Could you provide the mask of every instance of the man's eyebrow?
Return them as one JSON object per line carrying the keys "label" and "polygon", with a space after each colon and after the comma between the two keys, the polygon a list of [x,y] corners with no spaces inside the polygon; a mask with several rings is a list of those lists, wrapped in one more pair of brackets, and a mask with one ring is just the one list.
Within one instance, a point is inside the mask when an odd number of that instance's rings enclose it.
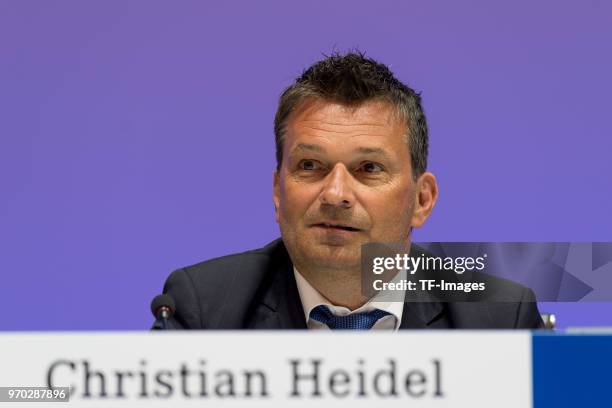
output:
{"label": "man's eyebrow", "polygon": [[[388,158],[389,156],[388,152],[384,149],[376,147],[359,147],[355,149],[354,148],[354,152],[364,155],[379,155]],[[299,151],[307,151],[311,152],[322,153],[325,151],[322,147],[317,145],[304,143],[300,143],[294,148],[292,152]]]}
{"label": "man's eyebrow", "polygon": [[378,154],[388,159],[389,155],[385,149],[380,148],[364,147],[360,147],[354,150],[354,151],[361,154]]}

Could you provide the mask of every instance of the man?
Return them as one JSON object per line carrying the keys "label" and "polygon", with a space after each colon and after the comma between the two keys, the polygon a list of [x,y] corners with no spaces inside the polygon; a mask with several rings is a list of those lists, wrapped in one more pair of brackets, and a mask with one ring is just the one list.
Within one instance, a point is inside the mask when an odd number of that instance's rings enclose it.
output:
{"label": "man", "polygon": [[361,245],[372,242],[405,242],[409,247],[412,229],[421,227],[429,217],[438,197],[436,178],[427,171],[428,133],[419,95],[396,79],[387,67],[360,54],[332,55],[310,67],[281,96],[275,120],[277,169],[274,173],[273,196],[276,218],[282,237],[261,249],[211,260],[172,272],[163,290],[176,300],[176,312],[170,324],[174,328],[197,329],[379,329],[395,330],[410,328],[534,328],[542,325],[532,292],[516,284],[508,284],[503,287],[517,301],[492,303],[472,302],[385,302],[376,296],[368,298],[361,289]]}

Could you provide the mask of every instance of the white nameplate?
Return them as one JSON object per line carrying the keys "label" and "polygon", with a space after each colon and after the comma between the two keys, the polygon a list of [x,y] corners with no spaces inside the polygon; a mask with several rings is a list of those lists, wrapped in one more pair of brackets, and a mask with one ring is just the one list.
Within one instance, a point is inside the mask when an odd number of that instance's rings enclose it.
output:
{"label": "white nameplate", "polygon": [[[530,332],[451,331],[408,331],[396,333],[376,332],[363,333],[343,332],[224,332],[8,333],[0,334],[0,386],[71,386],[70,403],[50,402],[43,406],[118,407],[312,407],[315,403],[322,407],[444,407],[448,406],[491,407],[531,407],[532,401],[531,337]],[[40,403],[26,403],[18,405],[41,407]]]}

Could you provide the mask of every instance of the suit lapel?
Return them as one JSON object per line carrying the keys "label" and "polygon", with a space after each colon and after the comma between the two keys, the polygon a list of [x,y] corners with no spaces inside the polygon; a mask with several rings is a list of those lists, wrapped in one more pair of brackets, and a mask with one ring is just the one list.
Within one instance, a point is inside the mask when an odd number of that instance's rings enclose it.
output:
{"label": "suit lapel", "polygon": [[420,329],[437,327],[439,325],[434,325],[438,318],[443,314],[444,308],[442,303],[438,302],[405,302],[402,314],[402,319],[399,329]]}
{"label": "suit lapel", "polygon": [[[412,292],[407,291],[405,295],[405,300],[400,327],[400,329],[448,328],[451,325],[448,321],[448,316],[446,316],[444,304],[436,300],[427,292],[420,291]],[[414,243],[411,247],[410,256],[416,258],[420,256],[424,251]],[[424,276],[423,270],[419,269],[414,276]],[[412,300],[408,301],[409,296]]]}
{"label": "suit lapel", "polygon": [[293,272],[293,266],[281,240],[278,246],[271,257],[273,261],[270,266],[270,273],[261,293],[260,300],[254,311],[252,318],[250,319],[249,328],[256,329],[305,329],[307,328],[302,304]]}

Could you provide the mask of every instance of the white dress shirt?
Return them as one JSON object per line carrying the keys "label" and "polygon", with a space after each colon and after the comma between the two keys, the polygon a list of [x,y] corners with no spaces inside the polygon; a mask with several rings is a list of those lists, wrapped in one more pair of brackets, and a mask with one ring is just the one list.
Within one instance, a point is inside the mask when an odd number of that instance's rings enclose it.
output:
{"label": "white dress shirt", "polygon": [[[294,274],[306,319],[308,329],[329,330],[328,326],[316,320],[310,319],[310,312],[316,307],[320,305],[324,305],[328,307],[332,314],[338,316],[344,316],[359,313],[369,312],[375,309],[379,309],[390,313],[377,321],[372,328],[372,330],[390,330],[397,331],[400,325],[403,311],[404,301],[381,301],[382,293],[379,293],[363,305],[352,311],[346,307],[334,305],[328,300],[318,291],[300,274],[298,270],[294,267]],[[401,271],[395,279],[401,279],[404,275],[406,271]],[[404,299],[404,293],[401,293],[401,299]],[[398,298],[398,294],[394,294],[394,298]]]}

